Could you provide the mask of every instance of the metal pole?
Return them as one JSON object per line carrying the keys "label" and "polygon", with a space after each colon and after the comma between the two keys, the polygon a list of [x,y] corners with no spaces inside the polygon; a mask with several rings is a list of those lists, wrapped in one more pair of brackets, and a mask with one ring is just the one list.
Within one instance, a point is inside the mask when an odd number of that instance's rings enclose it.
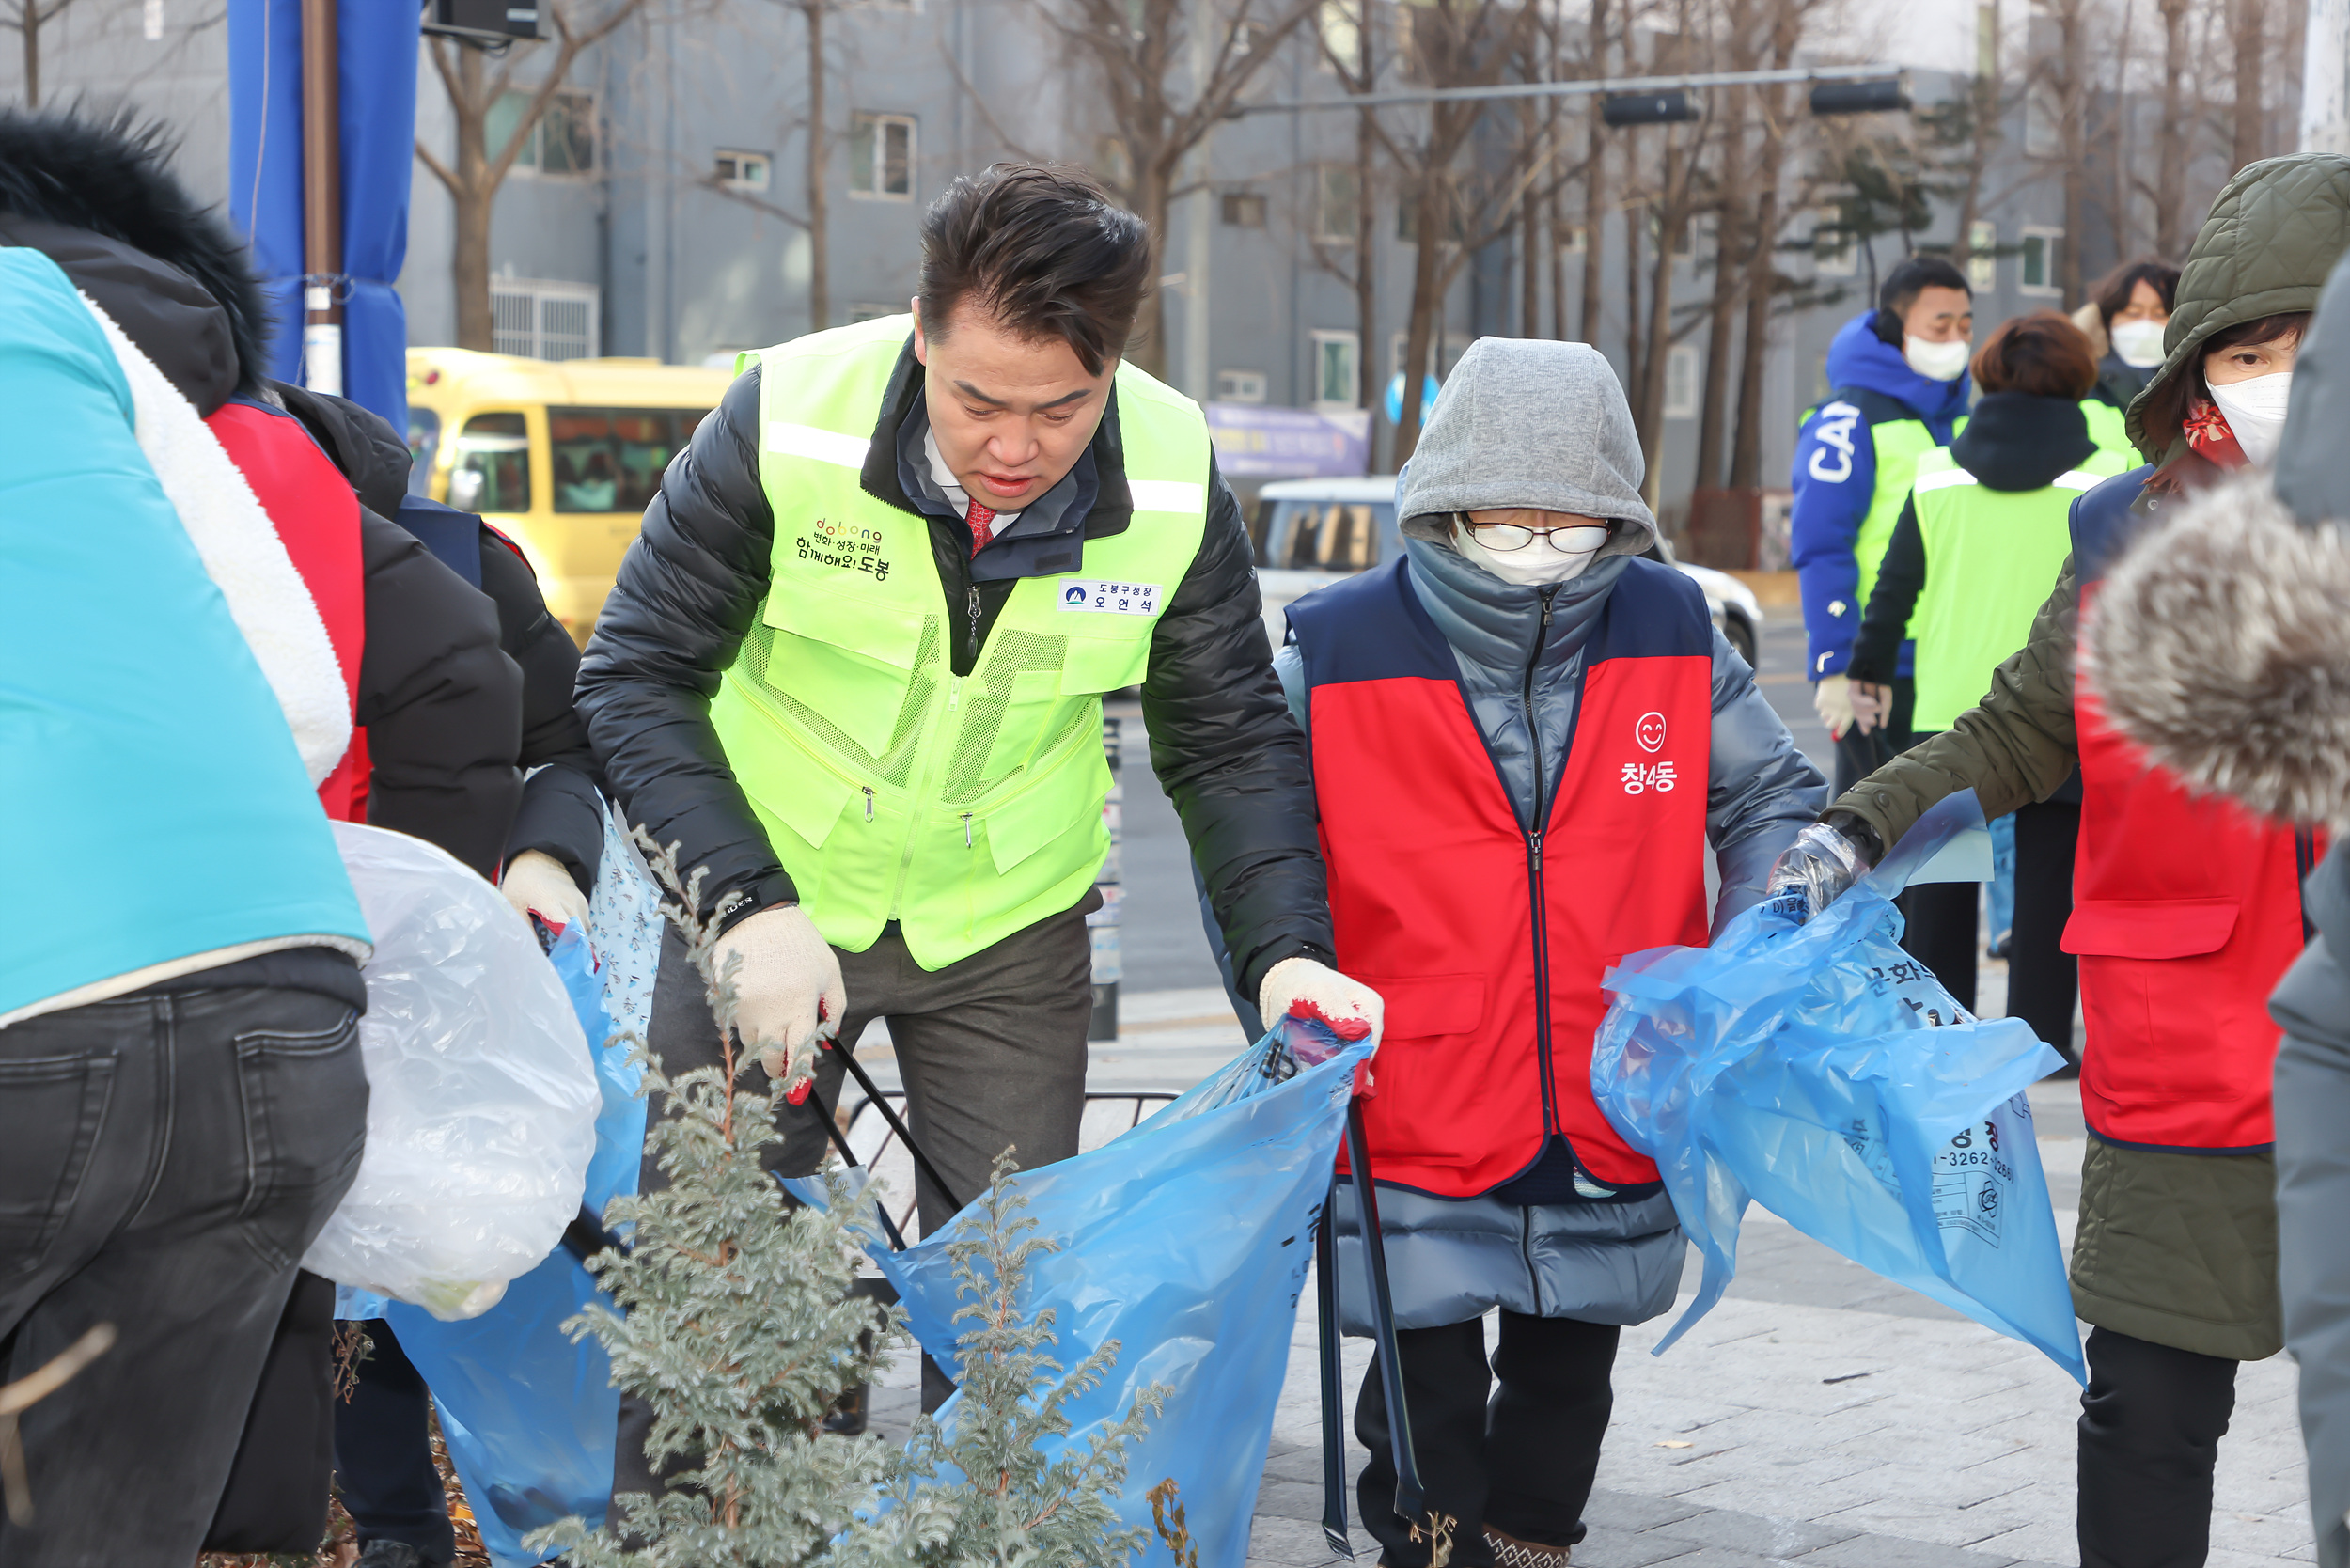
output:
{"label": "metal pole", "polygon": [[337,0],[301,0],[305,254],[304,306],[304,380],[308,388],[338,397],[344,392],[342,311],[339,284],[343,271],[339,146],[338,51]]}
{"label": "metal pole", "polygon": [[[1109,839],[1107,854],[1095,881],[1103,907],[1086,917],[1091,946],[1092,1009],[1087,1039],[1093,1041],[1115,1040],[1119,1033],[1118,1008],[1122,964],[1120,920],[1121,896],[1122,785],[1120,778],[1120,719],[1105,715],[1102,722],[1102,741],[1112,781],[1104,807],[1104,822]],[[1205,299],[1196,295],[1186,309],[1204,313]]]}
{"label": "metal pole", "polygon": [[1398,90],[1367,94],[1341,94],[1327,99],[1238,104],[1226,111],[1226,118],[1239,118],[1253,114],[1358,109],[1396,105],[1637,92],[1726,86],[1856,80],[1901,75],[1900,68],[1878,65],[1562,81],[1542,81],[1441,89]]}

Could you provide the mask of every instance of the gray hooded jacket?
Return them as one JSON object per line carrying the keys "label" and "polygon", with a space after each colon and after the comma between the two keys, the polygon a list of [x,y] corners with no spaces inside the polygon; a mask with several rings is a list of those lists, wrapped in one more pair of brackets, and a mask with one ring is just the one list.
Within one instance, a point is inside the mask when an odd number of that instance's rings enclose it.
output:
{"label": "gray hooded jacket", "polygon": [[[1587,641],[1628,560],[1657,543],[1656,525],[1638,493],[1645,468],[1627,405],[1606,359],[1586,345],[1485,337],[1470,347],[1449,382],[1400,488],[1398,508],[1416,590],[1455,654],[1462,690],[1520,817],[1528,827],[1545,817],[1572,743]],[[1618,1196],[1575,1166],[1570,1201],[1510,1202],[1499,1193],[1456,1201],[1390,1188],[1380,1196],[1399,1324],[1420,1328],[1463,1321],[1495,1306],[1528,1314],[1632,1324],[1664,1311],[1675,1298],[1684,1245],[1668,1199],[1660,1189]],[[1715,927],[1760,900],[1771,864],[1826,804],[1826,784],[1754,685],[1752,670],[1716,632],[1707,831],[1722,877]],[[1616,532],[1584,573],[1560,585],[1508,584],[1454,547],[1454,512],[1528,506],[1615,521]],[[1302,659],[1293,644],[1276,660],[1293,714],[1307,724]],[[1337,1227],[1342,1249],[1353,1253],[1360,1228],[1343,1193]],[[1368,1311],[1350,1294],[1344,1302],[1349,1331],[1368,1331]],[[1341,1283],[1360,1276],[1341,1263]]]}

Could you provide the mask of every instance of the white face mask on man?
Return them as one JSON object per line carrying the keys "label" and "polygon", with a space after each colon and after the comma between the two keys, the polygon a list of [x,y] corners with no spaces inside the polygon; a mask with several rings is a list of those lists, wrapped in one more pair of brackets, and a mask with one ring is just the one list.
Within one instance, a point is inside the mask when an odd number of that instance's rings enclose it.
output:
{"label": "white face mask on man", "polygon": [[2294,374],[2289,368],[2225,384],[2208,384],[2209,393],[2226,419],[2247,459],[2255,466],[2265,466],[2272,462],[2280,445]]}
{"label": "white face mask on man", "polygon": [[1465,519],[1456,525],[1454,538],[1463,556],[1504,581],[1518,586],[1546,586],[1572,580],[1586,571],[1610,535],[1608,526],[1596,524],[1558,528],[1547,533],[1507,525],[1488,526],[1497,544],[1507,544],[1533,534],[1516,548],[1494,549],[1480,541],[1478,528],[1467,525]]}
{"label": "white face mask on man", "polygon": [[1905,363],[1919,374],[1934,381],[1946,383],[1954,381],[1966,371],[1971,352],[1971,344],[1963,338],[1941,342],[1932,341],[1911,335],[1904,337],[1904,355]]}

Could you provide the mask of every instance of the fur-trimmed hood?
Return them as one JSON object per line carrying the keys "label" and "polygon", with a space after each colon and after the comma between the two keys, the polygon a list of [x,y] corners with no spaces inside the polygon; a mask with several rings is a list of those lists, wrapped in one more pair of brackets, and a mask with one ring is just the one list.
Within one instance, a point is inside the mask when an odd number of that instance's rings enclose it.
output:
{"label": "fur-trimmed hood", "polygon": [[[246,249],[221,213],[199,203],[168,167],[173,146],[161,125],[137,123],[128,113],[102,121],[65,113],[0,112],[0,229],[11,220],[92,233],[160,261],[193,279],[225,314],[227,346],[234,351],[236,390],[255,394],[265,373],[269,315]],[[55,257],[72,276],[76,270],[67,257]]]}
{"label": "fur-trimmed hood", "polygon": [[2235,798],[2255,811],[2286,821],[2350,827],[2350,536],[2340,524],[2303,527],[2276,497],[2267,473],[2250,470],[2170,509],[2163,521],[2142,532],[2105,580],[2082,635],[2083,658],[2111,719],[2160,764],[2200,787]]}

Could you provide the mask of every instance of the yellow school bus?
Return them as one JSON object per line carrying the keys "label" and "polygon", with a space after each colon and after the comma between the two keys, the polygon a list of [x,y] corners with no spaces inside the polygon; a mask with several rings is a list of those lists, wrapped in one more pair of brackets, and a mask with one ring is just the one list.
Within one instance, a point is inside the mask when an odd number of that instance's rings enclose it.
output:
{"label": "yellow school bus", "polygon": [[412,485],[436,500],[483,515],[520,544],[535,572],[548,606],[583,646],[671,457],[719,401],[732,378],[728,370],[666,366],[655,360],[605,358],[554,362],[443,348],[408,350],[409,444],[415,463]]}

